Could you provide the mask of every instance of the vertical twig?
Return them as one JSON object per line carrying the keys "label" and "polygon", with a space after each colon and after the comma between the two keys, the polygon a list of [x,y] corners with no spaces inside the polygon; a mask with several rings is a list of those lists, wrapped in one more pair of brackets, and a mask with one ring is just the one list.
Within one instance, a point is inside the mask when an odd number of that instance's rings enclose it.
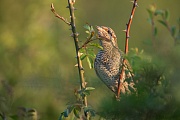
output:
{"label": "vertical twig", "polygon": [[130,36],[129,35],[130,29],[132,22],[133,18],[136,8],[138,5],[137,4],[137,0],[133,0],[135,1],[131,1],[133,2],[133,6],[129,20],[127,24],[126,25],[126,35],[125,48],[125,54],[129,53],[128,52],[128,48],[129,50],[128,45],[129,38]]}
{"label": "vertical twig", "polygon": [[[70,22],[72,30],[73,34],[72,32],[72,37],[74,38],[74,42],[76,50],[76,55],[77,55],[76,59],[77,57],[78,70],[80,78],[81,89],[85,89],[86,85],[84,77],[84,72],[81,59],[80,58],[79,46],[78,41],[78,34],[76,30],[75,22],[75,18],[74,11],[75,9],[73,5],[75,4],[75,0],[68,0],[68,5],[70,6],[68,6],[70,13],[71,24]],[[87,101],[87,97],[85,96],[83,96],[83,103],[85,106],[86,107],[88,106]]]}
{"label": "vertical twig", "polygon": [[154,49],[156,49],[155,38],[156,40],[155,35],[155,31],[156,29],[154,20],[154,16],[153,15],[151,22],[152,28],[151,26],[152,32],[152,44]]}
{"label": "vertical twig", "polygon": [[[80,79],[80,88],[81,90],[86,88],[86,83],[84,77],[84,70],[82,64],[82,60],[81,62],[80,55],[81,55],[79,51],[80,50],[78,39],[78,35],[79,35],[76,30],[75,21],[75,17],[74,13],[75,7],[74,9],[75,0],[68,0],[68,7],[66,8],[69,8],[70,16],[71,21],[69,22],[63,17],[56,13],[55,9],[52,3],[51,6],[51,10],[57,18],[61,19],[62,21],[66,23],[66,24],[71,26],[72,33],[71,37],[72,36],[74,40],[74,43],[76,51],[76,55],[77,63],[78,71]],[[88,106],[87,102],[87,98],[84,94],[84,96],[82,96],[83,102],[82,104],[86,107]],[[88,113],[85,113],[85,115],[87,119],[88,120],[90,116],[89,115]]]}
{"label": "vertical twig", "polygon": [[[125,54],[129,53],[128,52],[128,48],[129,50],[128,46],[129,42],[128,44],[129,40],[130,35],[129,37],[130,28],[132,23],[133,18],[136,8],[138,5],[137,4],[137,0],[132,1],[133,3],[133,5],[130,17],[128,23],[126,25],[126,31],[125,29],[126,34],[125,47]],[[125,75],[125,71],[123,70],[125,70],[124,65],[123,65],[119,79],[118,88],[117,98],[121,97],[120,96],[120,90],[122,86],[122,82],[124,82],[120,80],[123,80],[123,76]],[[123,60],[123,64],[125,64],[126,60],[124,58]]]}

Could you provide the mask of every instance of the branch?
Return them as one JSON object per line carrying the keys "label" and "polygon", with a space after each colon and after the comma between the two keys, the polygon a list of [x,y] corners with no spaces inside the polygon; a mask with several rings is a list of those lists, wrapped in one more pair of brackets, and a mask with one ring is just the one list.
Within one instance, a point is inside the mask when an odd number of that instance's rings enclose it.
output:
{"label": "branch", "polygon": [[[82,62],[80,58],[81,54],[79,51],[79,42],[78,37],[79,35],[76,30],[75,21],[75,17],[74,13],[75,7],[74,9],[75,0],[68,0],[68,5],[67,9],[68,8],[70,13],[70,17],[71,21],[69,22],[63,17],[62,17],[58,14],[57,14],[53,5],[52,3],[51,6],[51,10],[55,15],[56,17],[60,19],[64,22],[70,26],[71,26],[72,33],[71,37],[72,36],[74,40],[74,43],[76,51],[76,55],[77,63],[78,71],[80,79],[80,88],[81,90],[86,89],[86,85],[87,83],[85,82],[84,75],[84,70],[82,64]],[[88,107],[87,100],[87,99],[86,95],[82,95],[81,98],[82,96],[82,103],[83,107]],[[88,113],[89,112],[86,112],[84,113],[87,119],[88,120],[89,120],[89,116],[90,117]],[[88,43],[90,41],[89,39]]]}
{"label": "branch", "polygon": [[60,19],[66,23],[66,24],[71,25],[70,22],[66,21],[68,20],[56,13],[53,3],[51,5],[51,11],[54,13],[55,17],[59,18]]}
{"label": "branch", "polygon": [[[129,50],[128,46],[129,42],[128,44],[129,40],[129,36],[130,38],[129,34],[132,22],[134,14],[135,14],[136,7],[139,6],[137,4],[137,0],[132,1],[133,3],[133,5],[130,17],[128,23],[126,25],[126,31],[125,29],[126,34],[125,47],[125,54],[129,53],[128,52],[128,48]],[[121,97],[120,96],[120,92],[122,92],[120,90],[122,86],[123,81],[120,81],[124,79],[123,78],[125,74],[125,69],[124,65],[123,65],[119,79],[118,85],[118,89],[117,98]],[[127,63],[126,62],[125,58],[124,60],[123,58],[123,64]]]}
{"label": "branch", "polygon": [[[75,18],[74,11],[75,9],[73,5],[75,4],[75,0],[68,0],[68,5],[69,5],[68,7],[70,12],[71,24],[70,23],[72,30],[73,33],[72,36],[74,38],[74,42],[76,50],[77,59],[78,69],[80,80],[80,85],[81,89],[85,89],[86,85],[86,83],[84,77],[84,70],[82,64],[82,62],[80,58],[79,46],[78,41],[78,35],[79,35],[76,30],[75,22]],[[87,97],[85,96],[83,96],[83,103],[86,108],[88,106],[87,101]],[[89,115],[88,114],[88,113],[85,113],[88,120]]]}
{"label": "branch", "polygon": [[125,54],[129,53],[128,52],[128,48],[129,50],[128,45],[129,38],[130,36],[129,35],[130,29],[134,15],[136,7],[139,6],[137,4],[137,0],[133,0],[135,1],[131,1],[133,2],[133,6],[129,20],[127,24],[126,25],[126,37],[125,50]]}
{"label": "branch", "polygon": [[85,41],[81,47],[79,47],[79,50],[82,48],[86,47],[87,44],[95,40],[98,40],[98,38],[91,39],[87,38],[86,43]]}

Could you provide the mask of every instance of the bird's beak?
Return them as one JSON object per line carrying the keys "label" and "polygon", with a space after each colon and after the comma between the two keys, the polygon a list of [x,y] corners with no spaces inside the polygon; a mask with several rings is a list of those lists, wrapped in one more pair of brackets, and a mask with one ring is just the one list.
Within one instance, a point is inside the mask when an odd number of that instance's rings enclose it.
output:
{"label": "bird's beak", "polygon": [[[102,31],[102,27],[98,26],[96,26],[96,28],[98,32],[98,38],[102,38],[100,36],[101,32],[99,31]],[[101,39],[100,39],[98,40],[103,40]]]}

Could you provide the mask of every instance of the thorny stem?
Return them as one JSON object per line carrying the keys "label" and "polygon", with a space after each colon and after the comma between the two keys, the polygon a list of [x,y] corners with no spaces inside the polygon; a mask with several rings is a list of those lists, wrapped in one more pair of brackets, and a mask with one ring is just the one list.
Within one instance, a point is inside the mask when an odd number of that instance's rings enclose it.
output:
{"label": "thorny stem", "polygon": [[56,13],[53,3],[51,5],[51,11],[54,13],[55,17],[59,18],[60,19],[66,23],[66,24],[71,25],[70,22],[69,22],[63,17]]}
{"label": "thorny stem", "polygon": [[[133,5],[130,17],[128,23],[126,25],[126,31],[125,29],[126,34],[125,47],[125,54],[129,53],[128,52],[128,48],[129,50],[128,45],[129,39],[130,35],[129,37],[130,28],[132,23],[133,17],[135,13],[136,7],[138,6],[137,3],[138,0],[131,1],[133,2]],[[124,65],[123,65],[119,79],[118,85],[118,89],[117,98],[121,97],[120,96],[120,91],[122,84],[122,82],[121,79],[122,81],[125,74],[125,73],[124,69],[125,71]],[[123,60],[123,64],[125,64],[126,60],[124,58]]]}
{"label": "thorny stem", "polygon": [[132,22],[133,18],[136,8],[138,5],[137,4],[137,0],[134,0],[133,2],[133,6],[129,20],[127,24],[126,25],[126,39],[125,43],[126,41],[125,46],[125,54],[129,53],[128,52],[128,48],[129,50],[128,45],[129,38],[130,36],[129,35],[130,29]]}
{"label": "thorny stem", "polygon": [[[81,59],[80,58],[79,46],[78,41],[78,34],[76,30],[75,22],[75,18],[74,11],[75,9],[73,5],[74,5],[75,1],[76,0],[68,0],[68,3],[69,7],[68,7],[70,12],[71,26],[73,34],[72,37],[74,38],[74,42],[76,50],[77,60],[78,68],[80,79],[80,83],[81,89],[85,89],[86,85],[84,77],[84,72]],[[83,103],[85,106],[85,107],[89,106],[87,104],[87,98],[85,95],[83,98]],[[88,119],[88,116],[87,117]]]}
{"label": "thorny stem", "polygon": [[[85,89],[86,85],[86,83],[84,77],[84,70],[82,64],[82,60],[81,62],[80,55],[81,55],[79,51],[80,50],[79,46],[78,35],[79,35],[76,30],[75,22],[75,18],[74,11],[75,9],[73,5],[75,4],[75,0],[68,0],[68,5],[67,9],[68,7],[70,12],[70,17],[71,21],[69,22],[65,19],[56,13],[55,9],[52,3],[51,6],[51,10],[55,15],[58,18],[65,22],[66,24],[71,26],[72,34],[71,36],[73,37],[76,51],[76,57],[77,61],[78,69],[80,80],[80,87],[81,89]],[[83,104],[86,108],[88,106],[87,101],[87,97],[85,96],[83,96]],[[88,113],[85,113],[85,115],[87,119],[88,120],[90,116],[89,115]]]}

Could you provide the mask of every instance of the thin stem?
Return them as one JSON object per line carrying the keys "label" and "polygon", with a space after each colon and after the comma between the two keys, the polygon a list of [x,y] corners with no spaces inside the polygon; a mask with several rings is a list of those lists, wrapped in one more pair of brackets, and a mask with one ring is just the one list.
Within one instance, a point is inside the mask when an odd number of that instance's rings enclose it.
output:
{"label": "thin stem", "polygon": [[80,49],[86,47],[87,44],[95,40],[98,40],[98,38],[90,39],[89,38],[85,41],[87,42],[83,42],[85,43],[80,47],[78,48]]}
{"label": "thin stem", "polygon": [[[75,9],[73,5],[74,5],[75,1],[73,0],[68,0],[68,2],[69,8],[68,6],[70,13],[71,22],[71,26],[73,34],[74,35],[72,35],[74,39],[75,49],[76,47],[76,53],[77,57],[75,58],[77,58],[78,70],[80,78],[80,85],[81,89],[85,89],[86,85],[84,77],[84,72],[81,59],[80,58],[79,46],[78,41],[78,34],[76,30],[75,21],[74,9]],[[85,107],[89,106],[87,104],[87,98],[85,95],[83,98],[83,103],[85,106]]]}
{"label": "thin stem", "polygon": [[56,13],[53,3],[51,5],[51,11],[54,13],[55,17],[59,18],[60,19],[66,23],[66,24],[71,25],[70,22],[69,22],[63,17]]}
{"label": "thin stem", "polygon": [[171,28],[167,20],[166,21],[164,17],[164,21],[166,25],[168,30],[170,33],[170,34],[174,40],[174,43],[176,43],[177,39],[173,34],[171,30]]}
{"label": "thin stem", "polygon": [[155,28],[156,30],[154,19],[154,14],[151,20],[151,22],[152,28],[151,26],[152,32],[152,44],[154,49],[156,49],[155,39],[156,41],[155,34]]}
{"label": "thin stem", "polygon": [[133,5],[130,17],[128,23],[126,25],[126,35],[125,48],[125,54],[129,53],[128,52],[128,48],[129,50],[128,45],[129,38],[130,36],[129,35],[130,29],[134,15],[137,5],[137,0],[134,0],[133,3]]}
{"label": "thin stem", "polygon": [[[129,53],[128,52],[128,48],[129,49],[128,47],[129,43],[128,44],[129,40],[129,36],[130,38],[129,34],[132,22],[133,18],[136,8],[138,5],[137,4],[137,0],[132,1],[133,3],[133,5],[130,17],[128,23],[126,25],[126,31],[125,29],[126,34],[125,47],[125,54]],[[123,82],[123,78],[125,74],[125,70],[124,72],[125,69],[123,64],[121,72],[119,79],[118,85],[118,89],[117,98],[121,97],[120,96],[120,92],[122,92],[120,90]],[[124,60],[126,59],[123,59],[123,63],[124,65],[126,61]]]}

